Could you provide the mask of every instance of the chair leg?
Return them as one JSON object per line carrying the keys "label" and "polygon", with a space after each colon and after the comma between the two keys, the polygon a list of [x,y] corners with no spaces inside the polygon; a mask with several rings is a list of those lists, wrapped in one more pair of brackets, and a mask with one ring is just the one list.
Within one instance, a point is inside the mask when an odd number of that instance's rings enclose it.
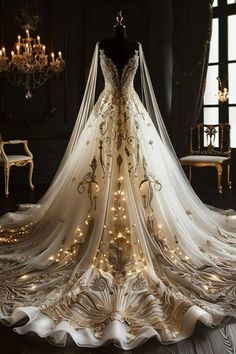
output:
{"label": "chair leg", "polygon": [[4,174],[5,190],[5,194],[7,198],[9,194],[9,184],[10,170],[10,166],[9,164],[5,164],[4,167]]}
{"label": "chair leg", "polygon": [[221,193],[222,193],[222,165],[220,164],[218,165],[217,166],[218,182],[218,192]]}
{"label": "chair leg", "polygon": [[190,184],[192,181],[192,168],[193,167],[189,166],[189,178]]}
{"label": "chair leg", "polygon": [[29,164],[29,184],[31,189],[33,190],[34,188],[34,186],[32,182],[33,171],[34,165],[33,161],[30,161]]}
{"label": "chair leg", "polygon": [[232,184],[230,178],[230,173],[231,167],[229,163],[227,166],[227,180],[228,188],[231,189],[232,189]]}

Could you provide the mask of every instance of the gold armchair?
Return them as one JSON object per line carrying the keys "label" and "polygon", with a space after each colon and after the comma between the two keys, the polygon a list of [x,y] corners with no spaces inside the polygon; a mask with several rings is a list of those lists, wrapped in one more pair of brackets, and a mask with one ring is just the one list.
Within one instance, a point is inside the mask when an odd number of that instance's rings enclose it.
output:
{"label": "gold armchair", "polygon": [[[0,134],[0,165],[4,165],[4,171],[5,191],[5,195],[8,196],[9,194],[9,185],[10,169],[12,166],[23,167],[29,164],[29,183],[32,190],[35,186],[32,184],[33,166],[34,168],[33,156],[31,152],[28,147],[28,141],[26,140],[15,140],[3,141]],[[16,144],[23,144],[26,155],[11,155],[6,153],[5,146],[10,145],[14,145]]]}
{"label": "gold armchair", "polygon": [[189,166],[189,176],[190,184],[192,177],[192,167],[214,167],[217,169],[218,183],[218,189],[219,193],[222,193],[222,177],[223,167],[227,165],[227,183],[229,188],[232,188],[230,177],[231,159],[230,132],[230,126],[228,123],[224,123],[211,125],[201,123],[192,125],[190,132],[190,154],[179,159],[182,166]]}

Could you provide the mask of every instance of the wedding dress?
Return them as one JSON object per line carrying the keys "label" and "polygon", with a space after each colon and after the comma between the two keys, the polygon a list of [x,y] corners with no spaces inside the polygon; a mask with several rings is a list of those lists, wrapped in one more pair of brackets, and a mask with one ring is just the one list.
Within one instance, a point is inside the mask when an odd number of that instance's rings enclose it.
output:
{"label": "wedding dress", "polygon": [[[161,342],[166,344],[179,341],[191,335],[198,319],[208,326],[216,326],[229,316],[236,316],[236,218],[232,212],[215,212],[206,207],[194,193],[178,163],[160,116],[145,62],[141,45],[120,73],[112,60],[96,44],[87,86],[76,124],[65,155],[57,173],[47,193],[36,205],[23,205],[16,213],[8,213],[0,218],[0,260],[1,264],[0,281],[0,318],[3,323],[12,325],[23,319],[27,320],[14,330],[21,334],[32,331],[43,337],[48,337],[56,344],[65,345],[68,333],[77,345],[92,347],[100,346],[110,340],[124,349],[131,349],[154,336]],[[96,84],[98,53],[105,82],[105,86],[95,105],[93,103]],[[133,82],[139,63],[143,96],[141,101],[134,88]]]}

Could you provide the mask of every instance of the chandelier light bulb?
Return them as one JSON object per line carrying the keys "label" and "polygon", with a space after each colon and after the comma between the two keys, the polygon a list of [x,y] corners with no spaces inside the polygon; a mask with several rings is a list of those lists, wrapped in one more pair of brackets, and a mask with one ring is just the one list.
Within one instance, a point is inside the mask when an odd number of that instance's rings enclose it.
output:
{"label": "chandelier light bulb", "polygon": [[56,61],[55,60],[55,54],[52,52],[51,54],[52,62]]}
{"label": "chandelier light bulb", "polygon": [[217,79],[219,84],[219,88],[217,96],[218,96],[218,100],[223,103],[227,101],[229,98],[229,93],[228,88],[225,87],[224,84],[219,77],[215,78]]}

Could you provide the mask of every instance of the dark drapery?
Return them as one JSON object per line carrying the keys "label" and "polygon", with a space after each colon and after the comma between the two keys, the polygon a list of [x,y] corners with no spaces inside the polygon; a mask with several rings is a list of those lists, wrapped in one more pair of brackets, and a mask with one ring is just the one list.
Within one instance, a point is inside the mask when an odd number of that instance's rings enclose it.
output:
{"label": "dark drapery", "polygon": [[209,48],[212,24],[212,0],[203,0],[199,1],[193,0],[172,0],[173,8],[173,65],[172,88],[172,96],[171,113],[169,125],[169,132],[174,146],[178,156],[186,154],[188,150],[188,140],[190,127],[197,119],[201,110],[204,91],[209,53]]}

